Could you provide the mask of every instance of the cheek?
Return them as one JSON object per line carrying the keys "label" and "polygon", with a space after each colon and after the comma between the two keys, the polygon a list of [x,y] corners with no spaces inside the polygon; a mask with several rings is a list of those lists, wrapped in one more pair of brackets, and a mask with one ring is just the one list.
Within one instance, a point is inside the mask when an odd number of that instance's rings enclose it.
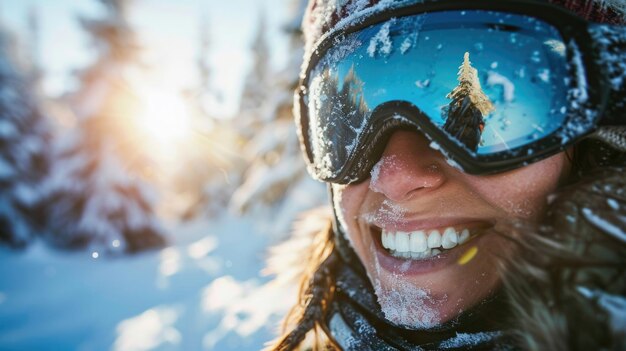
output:
{"label": "cheek", "polygon": [[337,185],[333,184],[332,188],[333,192],[333,205],[339,221],[346,232],[350,232],[351,227],[355,226],[355,219],[359,212],[360,207],[364,203],[369,187],[369,181],[367,181],[354,185]]}
{"label": "cheek", "polygon": [[519,169],[502,174],[485,177],[472,177],[468,182],[476,193],[495,207],[501,210],[507,215],[524,218],[536,218],[542,213],[547,204],[547,196],[556,190],[560,181],[569,171],[569,164],[563,152],[541,161]]}

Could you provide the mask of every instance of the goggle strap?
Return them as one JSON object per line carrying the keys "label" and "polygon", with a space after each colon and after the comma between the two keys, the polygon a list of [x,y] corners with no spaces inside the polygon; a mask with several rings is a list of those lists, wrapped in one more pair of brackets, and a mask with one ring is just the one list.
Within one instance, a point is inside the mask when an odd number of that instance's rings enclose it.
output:
{"label": "goggle strap", "polygon": [[614,126],[612,127],[602,127],[595,132],[595,133],[591,135],[591,138],[601,141],[609,145],[613,148],[621,152],[626,152],[626,127],[620,126]]}
{"label": "goggle strap", "polygon": [[609,89],[609,95],[607,100],[611,104],[607,104],[604,116],[599,124],[602,126],[626,125],[626,90],[626,27],[602,24],[593,24],[589,26],[589,33],[592,39],[594,50],[597,54],[595,60],[604,76],[603,79],[606,85]]}

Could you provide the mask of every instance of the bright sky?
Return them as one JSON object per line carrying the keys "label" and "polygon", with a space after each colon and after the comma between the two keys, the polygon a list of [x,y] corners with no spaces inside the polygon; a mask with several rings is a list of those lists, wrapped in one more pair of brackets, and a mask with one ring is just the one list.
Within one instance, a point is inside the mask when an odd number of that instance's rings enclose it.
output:
{"label": "bright sky", "polygon": [[[224,97],[217,113],[224,114],[233,113],[238,105],[241,85],[250,65],[249,51],[262,13],[266,15],[272,58],[272,65],[279,68],[287,62],[286,40],[280,29],[288,17],[288,0],[132,0],[131,22],[141,37],[142,44],[149,49],[147,63],[158,72],[158,78],[172,86],[183,88],[193,85],[195,75],[194,68],[198,53],[200,21],[204,15],[208,20],[210,40],[209,56],[212,84]],[[46,71],[45,91],[53,96],[74,87],[71,71],[89,63],[93,54],[89,49],[89,38],[80,28],[77,19],[78,15],[96,17],[103,12],[98,0],[0,0],[0,21],[16,32],[22,42],[28,43],[27,19],[29,11],[36,10],[39,18],[40,35],[39,60]]]}

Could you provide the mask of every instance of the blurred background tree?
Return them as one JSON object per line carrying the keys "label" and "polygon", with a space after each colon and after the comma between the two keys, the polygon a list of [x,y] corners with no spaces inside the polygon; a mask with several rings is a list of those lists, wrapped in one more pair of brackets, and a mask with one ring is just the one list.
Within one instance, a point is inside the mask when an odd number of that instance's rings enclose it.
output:
{"label": "blurred background tree", "polygon": [[268,52],[266,40],[264,16],[260,15],[257,35],[252,46],[253,63],[252,69],[245,82],[240,109],[240,119],[235,122],[243,124],[242,135],[245,141],[241,146],[241,153],[248,162],[242,177],[242,181],[233,195],[230,205],[233,210],[260,218],[258,225],[265,232],[273,234],[275,238],[285,238],[290,231],[293,220],[303,211],[325,202],[327,194],[323,185],[311,179],[307,174],[293,120],[293,94],[297,86],[303,52],[302,35],[300,25],[306,6],[306,1],[290,1],[289,19],[282,28],[289,39],[289,55],[286,67],[273,73],[268,64]]}
{"label": "blurred background tree", "polygon": [[[88,2],[30,0],[26,3],[0,0],[0,18],[15,27],[16,45],[10,45],[6,35],[0,41],[0,243],[0,340],[0,349],[110,349],[120,351],[158,349],[187,350],[256,350],[273,337],[275,323],[285,311],[292,287],[272,282],[261,272],[270,247],[286,238],[296,217],[303,210],[326,203],[326,188],[306,175],[292,116],[293,92],[298,83],[302,49],[300,25],[305,6],[304,0],[234,0],[230,2],[137,0],[95,0]],[[70,40],[79,37],[90,40],[90,46],[69,46]],[[235,39],[247,42],[231,52]],[[75,12],[64,17],[61,8]]]}
{"label": "blurred background tree", "polygon": [[138,98],[130,82],[132,74],[137,74],[137,55],[140,48],[135,35],[127,19],[127,0],[100,0],[106,10],[103,18],[81,18],[81,26],[90,34],[98,56],[93,64],[77,73],[80,81],[78,90],[63,97],[76,118],[73,128],[61,131],[55,142],[54,159],[50,175],[46,180],[43,187],[46,213],[44,238],[52,245],[63,248],[77,248],[88,247],[95,251],[106,253],[132,252],[163,246],[165,242],[161,225],[155,213],[156,193],[147,183],[140,178],[142,154],[129,125],[130,115],[139,113]]}
{"label": "blurred background tree", "polygon": [[41,204],[41,184],[48,171],[50,164],[49,150],[51,133],[50,127],[37,105],[36,97],[33,93],[36,82],[18,71],[25,69],[18,65],[18,59],[13,55],[15,48],[10,35],[0,27],[0,241],[15,247],[25,247],[42,228],[40,224],[44,213]]}
{"label": "blurred background tree", "polygon": [[[252,65],[243,82],[238,112],[231,118],[216,117],[215,108],[223,99],[221,92],[213,87],[210,57],[212,51],[209,15],[201,14],[198,21],[195,66],[196,84],[178,92],[151,87],[148,77],[155,68],[143,63],[143,45],[130,20],[131,0],[97,0],[103,10],[99,16],[79,16],[80,27],[89,35],[95,54],[89,65],[76,71],[77,87],[56,98],[34,93],[30,107],[35,115],[39,108],[45,109],[50,118],[40,118],[52,126],[42,127],[29,123],[32,128],[45,131],[41,139],[47,154],[41,156],[44,170],[37,170],[36,191],[29,201],[33,203],[27,212],[37,216],[41,237],[54,246],[61,248],[84,248],[103,253],[135,252],[165,245],[168,236],[161,221],[187,221],[199,218],[219,218],[229,210],[245,217],[254,218],[262,232],[269,233],[276,239],[286,236],[295,217],[303,210],[324,202],[327,195],[324,187],[307,176],[292,118],[293,91],[297,86],[302,52],[302,40],[299,25],[305,9],[305,1],[295,0],[289,2],[288,19],[281,29],[288,42],[286,65],[277,68],[272,65],[266,13],[260,12],[250,48]],[[37,11],[31,9],[28,21],[28,49],[33,55],[25,84],[31,84],[33,92],[40,92],[44,74],[39,57],[39,19]],[[36,234],[34,229],[19,229],[19,234],[7,234],[4,241],[23,246]],[[163,134],[182,127],[187,128],[177,139]],[[180,102],[183,108],[170,108],[172,99]]]}

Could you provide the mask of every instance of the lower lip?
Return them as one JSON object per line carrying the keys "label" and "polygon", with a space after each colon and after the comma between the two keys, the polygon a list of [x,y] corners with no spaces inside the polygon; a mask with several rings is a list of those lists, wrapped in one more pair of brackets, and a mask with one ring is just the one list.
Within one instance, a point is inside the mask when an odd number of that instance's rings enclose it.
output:
{"label": "lower lip", "polygon": [[430,258],[420,260],[404,259],[394,257],[385,249],[381,245],[380,240],[374,240],[376,248],[376,253],[379,264],[383,269],[393,273],[405,275],[415,275],[429,273],[445,268],[451,265],[456,265],[461,256],[470,248],[474,246],[479,246],[480,241],[492,234],[484,233],[474,238],[464,244],[443,252]]}

